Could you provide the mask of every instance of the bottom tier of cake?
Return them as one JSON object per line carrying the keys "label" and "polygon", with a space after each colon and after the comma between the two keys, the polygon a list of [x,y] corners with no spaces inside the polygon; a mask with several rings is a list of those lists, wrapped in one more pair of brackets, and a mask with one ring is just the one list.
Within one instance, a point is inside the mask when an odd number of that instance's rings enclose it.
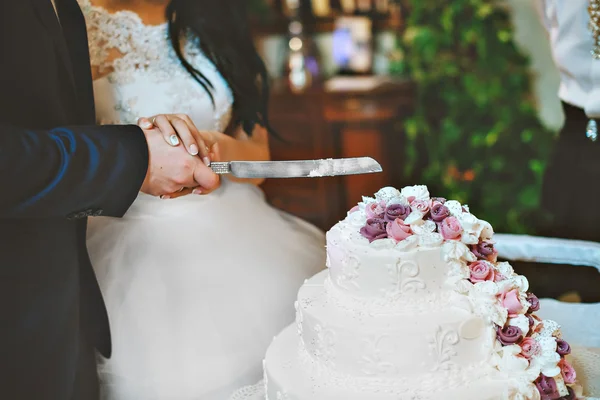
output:
{"label": "bottom tier of cake", "polygon": [[264,371],[267,400],[429,400],[503,400],[515,398],[510,382],[505,380],[477,377],[470,386],[450,387],[441,391],[433,392],[426,387],[415,387],[400,380],[394,384],[389,381],[376,378],[358,379],[348,376],[344,377],[322,369],[307,355],[299,343],[296,327],[292,325],[286,328],[280,335],[275,338],[268,351],[264,363]]}

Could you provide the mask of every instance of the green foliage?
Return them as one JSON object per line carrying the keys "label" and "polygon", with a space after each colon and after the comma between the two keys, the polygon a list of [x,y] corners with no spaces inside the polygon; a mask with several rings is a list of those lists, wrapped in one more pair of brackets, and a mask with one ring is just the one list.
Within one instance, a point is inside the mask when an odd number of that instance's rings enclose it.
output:
{"label": "green foliage", "polygon": [[531,91],[531,80],[528,60],[514,44],[513,29],[507,10],[498,6],[494,0],[454,0],[450,2],[435,0],[408,0],[406,28],[399,42],[402,54],[402,70],[417,84],[416,112],[406,123],[405,128],[407,136],[406,171],[415,181],[428,185],[432,193],[466,202],[479,217],[487,220],[499,231],[524,233],[532,231],[532,222],[539,217],[538,213],[542,178],[554,135],[542,126],[538,119]]}

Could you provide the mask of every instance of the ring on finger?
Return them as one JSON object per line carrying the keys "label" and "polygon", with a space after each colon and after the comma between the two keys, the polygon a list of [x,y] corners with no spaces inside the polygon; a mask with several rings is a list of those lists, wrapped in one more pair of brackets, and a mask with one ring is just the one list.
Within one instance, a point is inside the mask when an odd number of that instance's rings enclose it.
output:
{"label": "ring on finger", "polygon": [[182,188],[178,190],[178,193],[183,191],[184,189],[185,191],[185,187],[180,187]]}
{"label": "ring on finger", "polygon": [[155,124],[155,122],[157,117],[156,116],[152,118],[151,122],[154,126]]}

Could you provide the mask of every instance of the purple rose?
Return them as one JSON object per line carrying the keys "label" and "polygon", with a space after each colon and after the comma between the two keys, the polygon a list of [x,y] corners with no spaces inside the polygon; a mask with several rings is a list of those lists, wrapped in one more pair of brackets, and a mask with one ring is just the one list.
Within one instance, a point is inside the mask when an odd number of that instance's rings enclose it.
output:
{"label": "purple rose", "polygon": [[570,354],[571,350],[570,345],[566,341],[561,339],[557,339],[557,353],[562,357],[563,357]]}
{"label": "purple rose", "polygon": [[386,224],[385,220],[378,218],[371,218],[366,221],[366,225],[359,230],[362,236],[366,238],[371,242],[375,240],[382,239],[387,237]]}
{"label": "purple rose", "polygon": [[577,400],[577,398],[574,391],[571,387],[567,386],[568,394],[568,395],[561,397],[560,400]]}
{"label": "purple rose", "polygon": [[541,373],[534,383],[541,396],[541,400],[559,400],[561,396],[560,396],[555,380],[542,374]]}
{"label": "purple rose", "polygon": [[528,310],[528,313],[537,312],[540,308],[539,300],[538,298],[535,294],[531,293],[527,293],[526,301],[531,305],[530,306]]}
{"label": "purple rose", "polygon": [[498,325],[497,328],[497,339],[505,346],[516,344],[519,344],[523,339],[523,335],[522,330],[518,327],[509,325],[501,329]]}
{"label": "purple rose", "polygon": [[442,221],[449,216],[450,216],[450,212],[448,208],[446,206],[439,202],[434,202],[431,208],[430,212],[430,216],[433,221],[437,223],[441,222]]}
{"label": "purple rose", "polygon": [[534,318],[531,315],[527,314],[526,316],[528,319],[529,323],[529,327],[532,328],[534,326],[535,322]]}
{"label": "purple rose", "polygon": [[371,203],[366,206],[365,210],[367,218],[384,218],[385,210],[384,206],[383,206],[378,203]]}
{"label": "purple rose", "polygon": [[388,223],[394,221],[399,218],[405,220],[411,212],[410,206],[405,206],[401,204],[390,204],[385,210],[385,219]]}
{"label": "purple rose", "polygon": [[494,247],[494,242],[488,240],[484,240],[475,245],[470,246],[472,252],[478,259],[482,260],[486,260],[492,262],[497,262],[497,251]]}
{"label": "purple rose", "polygon": [[432,199],[431,197],[432,204],[437,203],[435,202],[443,204],[447,201],[445,198],[441,197],[433,197]]}

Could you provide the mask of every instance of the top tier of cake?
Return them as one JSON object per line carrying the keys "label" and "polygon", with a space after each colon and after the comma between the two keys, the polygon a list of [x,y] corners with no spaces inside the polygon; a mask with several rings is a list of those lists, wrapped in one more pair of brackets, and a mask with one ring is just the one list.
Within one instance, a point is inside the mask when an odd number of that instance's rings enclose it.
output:
{"label": "top tier of cake", "polygon": [[449,201],[439,198],[431,198],[425,186],[406,187],[402,191],[392,188],[383,188],[372,198],[366,198],[327,233],[327,249],[330,280],[327,284],[331,293],[355,302],[355,306],[366,305],[398,312],[439,306],[448,303],[449,298],[454,295],[457,282],[469,277],[468,262],[476,261],[476,254],[495,262],[495,253],[491,240],[493,231],[489,223],[478,219],[457,201]]}

